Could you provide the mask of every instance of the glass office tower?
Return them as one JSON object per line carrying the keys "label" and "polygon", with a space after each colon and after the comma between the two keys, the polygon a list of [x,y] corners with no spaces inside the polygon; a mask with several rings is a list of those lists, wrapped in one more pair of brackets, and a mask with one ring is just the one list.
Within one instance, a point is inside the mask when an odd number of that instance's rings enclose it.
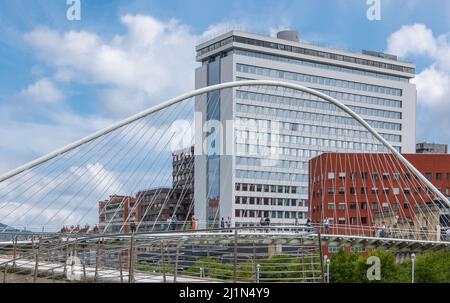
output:
{"label": "glass office tower", "polygon": [[[196,101],[196,111],[203,114],[203,121],[218,120],[225,126],[227,120],[234,120],[233,132],[235,153],[231,155],[210,154],[202,157],[196,150],[195,169],[195,212],[201,226],[219,224],[221,218],[230,218],[234,226],[258,225],[262,218],[270,218],[272,224],[305,223],[308,216],[308,160],[324,152],[385,152],[384,148],[350,117],[341,113],[335,106],[308,94],[283,89],[266,87],[266,89],[246,87],[212,93],[205,99]],[[415,64],[401,61],[394,56],[372,51],[357,53],[315,46],[301,42],[295,32],[281,32],[277,38],[236,31],[231,31],[197,45],[197,60],[203,64],[196,71],[196,88],[220,83],[250,79],[265,79],[292,82],[316,89],[341,101],[362,117],[396,148],[403,153],[415,152],[416,114],[416,87],[410,81],[415,75]],[[277,139],[280,144],[275,149],[278,156],[277,160],[269,161],[258,153],[265,148],[259,144],[260,139]],[[212,131],[202,135],[210,141],[209,147],[215,149],[218,143]],[[277,133],[273,132],[276,123]]]}

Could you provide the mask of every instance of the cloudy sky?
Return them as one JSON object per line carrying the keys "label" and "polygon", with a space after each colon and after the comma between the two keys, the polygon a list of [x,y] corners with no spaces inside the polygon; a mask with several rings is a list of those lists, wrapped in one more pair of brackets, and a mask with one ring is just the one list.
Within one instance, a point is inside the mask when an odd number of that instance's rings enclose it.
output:
{"label": "cloudy sky", "polygon": [[304,41],[357,51],[364,49],[386,51],[416,62],[418,67],[417,85],[419,96],[417,139],[431,141],[450,143],[450,41],[450,1],[381,0],[381,21],[369,21],[366,16],[367,7],[366,0],[239,1],[173,0],[168,1],[124,0],[107,1],[101,0],[81,0],[81,21],[69,21],[66,16],[68,7],[65,0],[8,1],[2,0],[0,4],[0,137],[0,173],[72,141],[119,119],[192,88],[195,63],[194,47],[197,42],[227,28],[237,27],[268,35],[280,29],[291,28],[299,30]]}
{"label": "cloudy sky", "polygon": [[[300,0],[284,1],[262,0],[160,0],[81,0],[81,21],[70,21],[67,17],[67,0],[0,0],[0,174],[104,127],[117,120],[192,89],[194,85],[195,43],[231,28],[238,28],[266,35],[272,35],[281,29],[291,28],[300,31],[302,41],[354,51],[368,49],[392,53],[417,63],[418,113],[417,141],[450,142],[450,1],[436,0],[381,0],[381,21],[368,21],[366,0]],[[54,216],[60,219],[53,223],[58,227],[70,214],[78,212],[79,218],[84,218],[78,209],[80,205],[88,211],[93,209],[92,222],[96,221],[96,198],[84,199],[90,205],[82,205],[82,201],[74,201],[72,211],[60,207],[54,210],[50,204],[43,207],[31,207],[29,198],[24,199],[29,204],[21,205],[12,197],[5,207],[1,207],[0,222],[14,224],[23,213],[34,211],[36,225],[52,222]],[[100,159],[84,166],[70,168],[81,182],[84,174],[103,174],[111,176],[119,193],[123,181],[100,164]],[[63,184],[71,184],[70,176],[57,179]],[[41,190],[40,182],[48,182],[44,177],[37,177],[38,182],[34,186]],[[28,193],[34,188],[25,186]],[[80,187],[88,195],[87,187]]]}

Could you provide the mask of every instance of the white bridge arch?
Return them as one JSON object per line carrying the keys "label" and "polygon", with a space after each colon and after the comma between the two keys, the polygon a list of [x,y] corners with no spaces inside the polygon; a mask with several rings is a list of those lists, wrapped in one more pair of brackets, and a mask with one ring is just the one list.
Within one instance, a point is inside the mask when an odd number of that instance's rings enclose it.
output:
{"label": "white bridge arch", "polygon": [[97,132],[37,159],[15,169],[0,176],[0,183],[28,170],[48,161],[60,155],[64,154],[111,132],[147,116],[162,110],[190,98],[198,96],[210,92],[230,88],[258,86],[267,86],[287,88],[311,94],[329,102],[345,112],[357,121],[381,143],[391,152],[395,155],[395,157],[409,169],[425,184],[432,190],[434,194],[438,197],[450,208],[450,202],[445,195],[441,192],[386,140],[362,118],[347,106],[338,100],[316,90],[298,84],[281,81],[265,80],[246,80],[244,81],[236,81],[214,85],[195,90],[177,97],[141,112]]}

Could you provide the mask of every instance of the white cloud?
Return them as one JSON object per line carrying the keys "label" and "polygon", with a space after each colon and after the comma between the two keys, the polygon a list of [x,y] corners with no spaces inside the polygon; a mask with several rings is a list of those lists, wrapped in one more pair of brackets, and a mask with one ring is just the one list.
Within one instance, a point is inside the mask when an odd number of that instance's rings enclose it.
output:
{"label": "white cloud", "polygon": [[222,22],[215,24],[209,26],[207,30],[203,32],[199,38],[199,43],[203,42],[230,31],[233,30],[245,31],[248,27],[245,23],[241,22],[233,21],[228,21],[226,22]]}
{"label": "white cloud", "polygon": [[63,100],[64,96],[62,92],[54,85],[52,81],[46,78],[42,78],[35,83],[29,86],[23,90],[20,94],[21,97],[42,104],[46,104],[55,103]]}
{"label": "white cloud", "polygon": [[424,70],[412,81],[416,84],[419,96],[419,102],[424,105],[430,107],[434,107],[439,108],[443,106],[450,106],[450,74],[444,71],[437,69],[434,64]]}
{"label": "white cloud", "polygon": [[[441,140],[450,141],[450,132],[448,118],[450,114],[450,52],[449,33],[437,36],[424,24],[413,24],[415,25],[404,26],[399,30],[393,33],[388,39],[387,52],[395,54],[402,57],[409,56],[420,56],[431,62],[429,66],[422,70],[412,81],[417,86],[419,107],[418,116],[418,134],[419,140]],[[427,125],[433,125],[433,127],[424,127]],[[435,132],[434,129],[439,129],[439,132]]]}
{"label": "white cloud", "polygon": [[437,47],[437,43],[432,31],[423,24],[416,24],[408,26],[404,26],[399,30],[392,34],[388,39],[388,47],[387,52],[395,54],[401,57],[404,57],[408,55],[429,55],[433,56],[435,54]]}
{"label": "white cloud", "polygon": [[[113,120],[91,116],[83,117],[69,112],[53,111],[46,117],[46,122],[38,121],[24,121],[11,114],[8,107],[1,107],[0,112],[0,146],[0,172],[5,172],[24,163],[62,147],[95,131],[111,124]],[[20,115],[20,110],[16,115]]]}
{"label": "white cloud", "polygon": [[95,33],[83,31],[72,31],[60,33],[55,30],[44,27],[38,28],[25,36],[25,41],[35,49],[38,57],[51,67],[55,68],[55,76],[58,80],[105,85],[110,87],[99,92],[102,102],[108,110],[115,114],[120,113],[127,114],[141,110],[145,107],[164,101],[164,99],[189,90],[194,87],[195,52],[196,36],[190,32],[190,28],[174,20],[163,22],[150,16],[134,15],[125,15],[120,19],[127,29],[126,34],[116,36],[110,41],[105,41]]}

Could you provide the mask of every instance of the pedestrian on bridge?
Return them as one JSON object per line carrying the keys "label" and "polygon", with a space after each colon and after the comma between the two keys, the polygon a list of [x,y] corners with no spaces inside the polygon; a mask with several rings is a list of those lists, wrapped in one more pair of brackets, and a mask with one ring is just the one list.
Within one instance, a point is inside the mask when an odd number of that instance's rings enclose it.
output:
{"label": "pedestrian on bridge", "polygon": [[226,222],[227,228],[230,229],[231,227],[231,219],[229,216]]}
{"label": "pedestrian on bridge", "polygon": [[197,228],[197,221],[198,221],[196,217],[193,215],[191,218],[191,228],[192,230],[196,230]]}
{"label": "pedestrian on bridge", "polygon": [[330,222],[328,217],[327,216],[324,220],[324,233],[327,234],[328,234],[329,230],[329,226]]}

